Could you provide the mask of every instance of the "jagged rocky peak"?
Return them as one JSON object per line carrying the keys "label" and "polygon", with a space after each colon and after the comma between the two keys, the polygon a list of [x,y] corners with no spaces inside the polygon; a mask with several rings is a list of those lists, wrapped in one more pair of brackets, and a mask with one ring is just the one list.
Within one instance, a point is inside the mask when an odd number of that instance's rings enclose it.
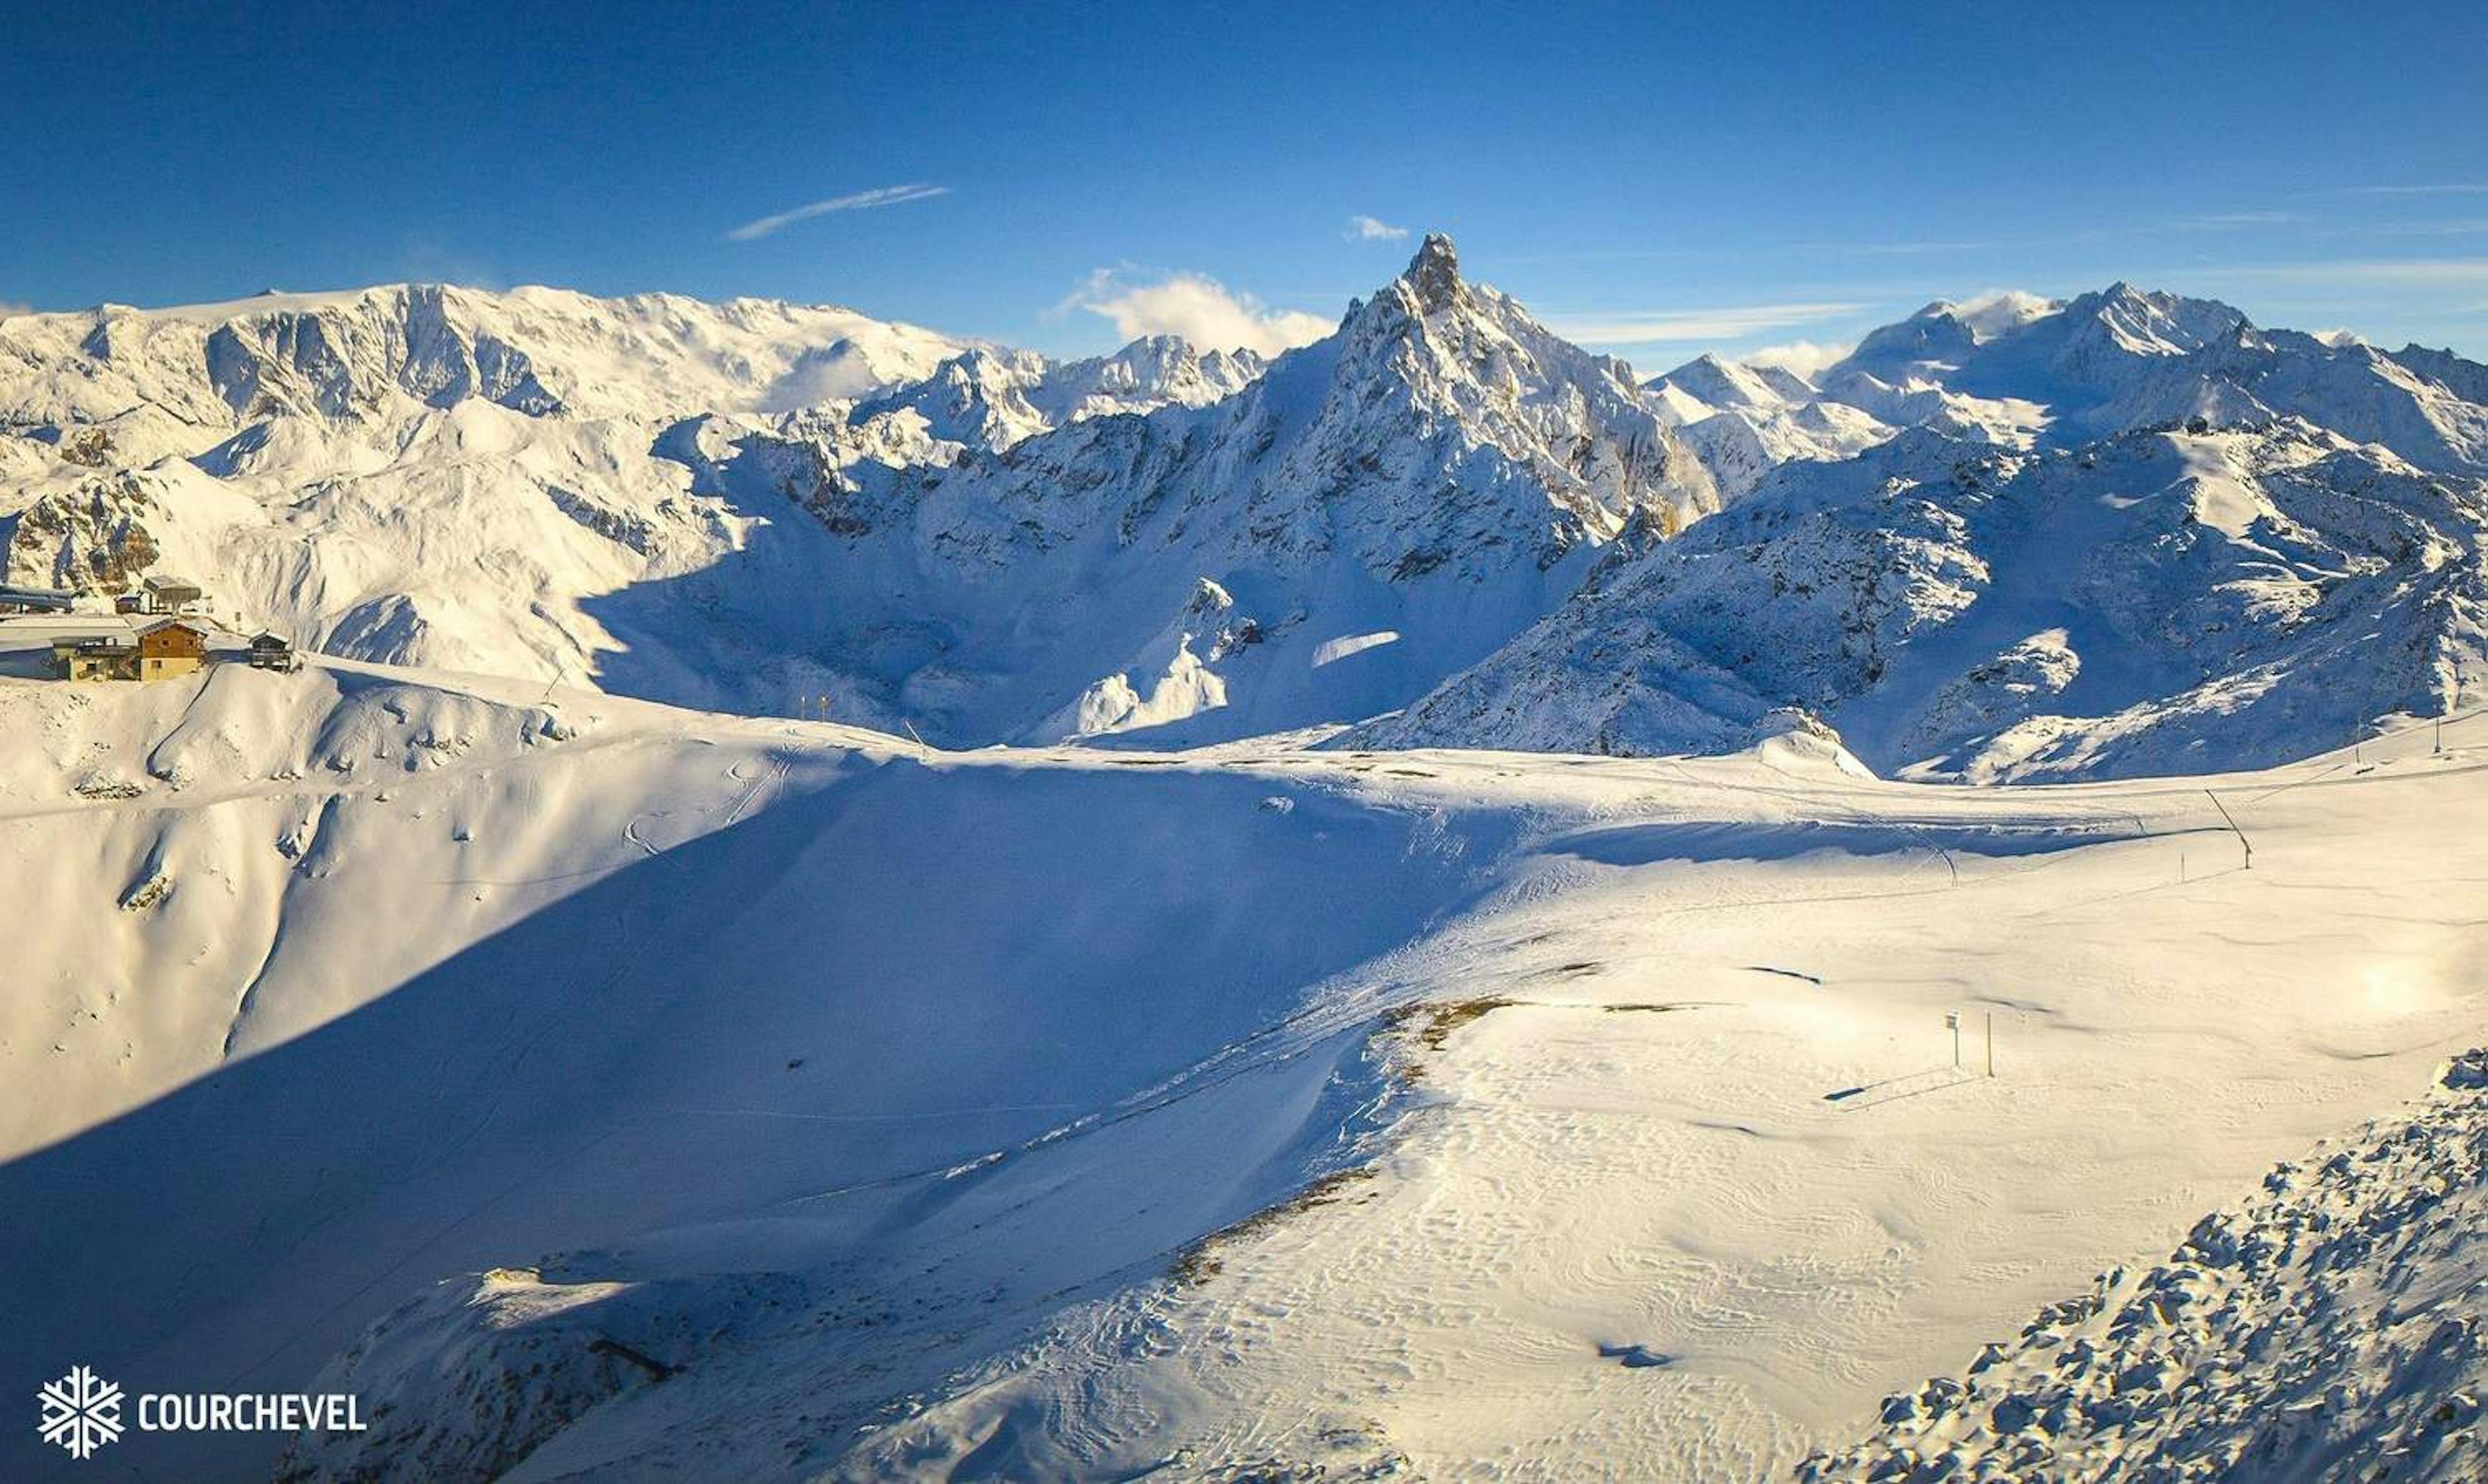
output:
{"label": "jagged rocky peak", "polygon": [[1429,233],[1425,238],[1403,277],[1423,313],[1431,314],[1450,306],[1459,297],[1462,286],[1456,247],[1449,236]]}
{"label": "jagged rocky peak", "polygon": [[2141,290],[2121,280],[2099,293],[2081,295],[2064,307],[2069,320],[2098,322],[2115,337],[2119,349],[2134,354],[2180,355],[2233,339],[2251,324],[2243,313],[2219,301]]}

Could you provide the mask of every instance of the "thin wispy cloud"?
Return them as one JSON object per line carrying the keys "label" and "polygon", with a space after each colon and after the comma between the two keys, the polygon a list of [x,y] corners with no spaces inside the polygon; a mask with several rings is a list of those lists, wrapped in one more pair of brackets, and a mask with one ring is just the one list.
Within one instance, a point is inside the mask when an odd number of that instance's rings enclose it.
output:
{"label": "thin wispy cloud", "polygon": [[1406,227],[1388,224],[1371,215],[1358,214],[1348,218],[1343,236],[1347,240],[1362,242],[1401,240],[1410,235]]}
{"label": "thin wispy cloud", "polygon": [[2431,221],[2367,223],[2327,230],[2319,235],[2329,237],[2430,237],[2474,235],[2488,232],[2488,218],[2461,218]]}
{"label": "thin wispy cloud", "polygon": [[2343,194],[2376,196],[2419,196],[2488,195],[2488,182],[2440,182],[2429,183],[2344,187]]}
{"label": "thin wispy cloud", "polygon": [[1705,341],[1729,341],[1766,332],[1837,318],[1865,310],[1869,305],[1855,302],[1806,302],[1684,310],[1551,317],[1548,327],[1575,343],[1611,346],[1656,345]]}
{"label": "thin wispy cloud", "polygon": [[2261,210],[2205,213],[2180,219],[2170,224],[2175,229],[2188,231],[2214,230],[2296,224],[2306,219],[2299,212],[2274,210]]}
{"label": "thin wispy cloud", "polygon": [[2226,266],[2182,269],[2163,275],[2170,277],[2219,277],[2337,285],[2413,287],[2488,285],[2488,257],[2411,259],[2363,259]]}
{"label": "thin wispy cloud", "polygon": [[1251,294],[1231,289],[1206,275],[1188,272],[1149,274],[1126,267],[1096,269],[1081,287],[1053,309],[1057,317],[1077,310],[1106,318],[1125,340],[1171,333],[1202,350],[1249,350],[1270,355],[1324,338],[1336,327],[1336,320],[1306,312],[1271,308]]}
{"label": "thin wispy cloud", "polygon": [[1993,250],[2013,245],[2007,241],[1973,239],[1829,243],[1797,243],[1789,245],[1804,250],[1852,254],[1860,256],[1903,256]]}
{"label": "thin wispy cloud", "polygon": [[747,241],[767,238],[791,225],[828,214],[895,206],[950,194],[950,187],[923,182],[881,187],[813,202],[743,224],[724,234],[728,240]]}

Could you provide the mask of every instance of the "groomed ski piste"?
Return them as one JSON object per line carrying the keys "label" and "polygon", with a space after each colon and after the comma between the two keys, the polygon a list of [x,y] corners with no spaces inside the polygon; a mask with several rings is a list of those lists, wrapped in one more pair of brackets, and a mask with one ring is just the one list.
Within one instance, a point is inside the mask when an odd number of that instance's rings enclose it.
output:
{"label": "groomed ski piste", "polygon": [[[2138,1287],[2192,1286],[2191,1316],[2266,1280],[2196,1256],[2200,1278],[2138,1277],[2219,1235],[2308,1229],[2305,1214],[2199,1229],[2286,1162],[2369,1226],[2408,1218],[2416,1243],[2327,1244],[2328,1265],[2373,1264],[2374,1302],[2475,1320],[2475,1255],[2437,1212],[2476,1209],[2476,1119],[2448,1112],[2431,1143],[2354,1141],[2481,1039],[2480,904],[2488,898],[2488,719],[2472,713],[2266,772],[1981,790],[1879,781],[1800,722],[1734,756],[1691,758],[1312,750],[1319,732],[1173,753],[1025,747],[949,753],[838,725],[707,714],[559,687],[327,660],[290,677],[234,668],[126,690],[0,682],[0,723],[23,741],[0,784],[0,853],[13,882],[12,994],[1,1001],[0,1230],[0,1320],[17,1391],[83,1363],[132,1390],[353,1391],[376,1425],[352,1436],[136,1435],[80,1464],[16,1429],[0,1438],[7,1478],[1786,1478],[1818,1451],[1856,1448],[1901,1396],[1997,1346],[2040,1417],[2049,1367],[2022,1327],[2122,1269],[2100,1314],[2042,1323],[2113,1328]],[[2467,1341],[2443,1364],[2361,1372],[2378,1414],[2468,1427],[2478,1354]],[[1992,1407],[1906,1466],[2018,1478]],[[2203,1477],[2256,1414],[2202,1423],[2118,1477]],[[2172,1341],[2112,1382],[2181,1397],[2199,1357]],[[2477,1450],[2438,1439],[2389,1476],[2453,1478]],[[2337,1344],[2340,1319],[2271,1329],[2266,1355]],[[2335,1450],[2263,1476],[2342,1478],[2369,1461]],[[2322,1139],[2403,1151],[2333,1173]]]}

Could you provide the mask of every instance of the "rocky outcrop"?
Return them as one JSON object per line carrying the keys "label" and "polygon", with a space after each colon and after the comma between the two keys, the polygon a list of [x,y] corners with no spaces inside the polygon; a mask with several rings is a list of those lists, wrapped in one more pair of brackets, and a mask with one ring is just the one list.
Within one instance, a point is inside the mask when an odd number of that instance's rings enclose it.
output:
{"label": "rocky outcrop", "polygon": [[89,481],[71,490],[45,495],[0,524],[6,531],[6,580],[12,584],[56,588],[86,594],[117,595],[130,590],[160,553],[149,522],[162,520],[161,506],[140,476],[126,474]]}
{"label": "rocky outcrop", "polygon": [[2103,1273],[2091,1291],[2044,1309],[2013,1339],[1988,1346],[1967,1371],[1888,1397],[1869,1440],[1808,1459],[1795,1472],[1802,1484],[1888,1484],[1892,1481],[2045,1479],[2059,1484],[2132,1479],[2474,1481],[2488,1469],[2480,1398],[2488,1378],[2488,1329],[2477,1304],[2488,1278],[2475,1234],[2488,1203],[2488,1052],[2473,1050],[2447,1065],[2426,1103],[2272,1172],[2251,1199],[2205,1218],[2163,1264]]}

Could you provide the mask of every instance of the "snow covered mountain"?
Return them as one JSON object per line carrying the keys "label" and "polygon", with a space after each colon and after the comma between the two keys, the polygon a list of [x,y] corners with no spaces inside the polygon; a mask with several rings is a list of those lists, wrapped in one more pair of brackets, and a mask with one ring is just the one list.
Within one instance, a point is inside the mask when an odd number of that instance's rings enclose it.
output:
{"label": "snow covered mountain", "polygon": [[[1815,380],[1703,358],[1653,382],[1654,391],[1740,498],[1678,543],[1605,563],[1567,608],[1399,716],[1356,730],[1344,742],[1659,751],[1740,745],[1775,709],[1796,707],[1822,715],[1875,768],[1977,780],[2187,770],[2279,761],[2346,740],[2379,717],[2457,710],[2488,685],[2487,407],[2468,400],[2483,370],[2442,352],[2398,352],[2253,327],[2232,308],[2119,287],[2059,304],[2019,294],[1929,309],[1875,333]],[[1829,427],[1856,442],[1807,452],[1800,440]]]}
{"label": "snow covered mountain", "polygon": [[[282,295],[185,309],[14,317],[0,324],[0,525],[9,580],[109,595],[151,568],[197,575],[235,624],[274,627],[333,654],[703,697],[752,710],[795,711],[799,697],[834,689],[802,656],[804,612],[837,546],[827,531],[775,495],[749,512],[693,486],[700,440],[799,427],[834,430],[839,460],[884,479],[1088,416],[1215,399],[1250,379],[1258,361],[1155,340],[1098,359],[1061,364],[998,352],[846,311],[745,299],[715,305],[664,295],[609,300],[535,288],[506,294],[410,285],[331,295]],[[718,568],[770,546],[776,582],[748,576],[721,600]],[[982,417],[962,394],[993,368],[1003,375],[997,413]]]}
{"label": "snow covered mountain", "polygon": [[1508,296],[1468,281],[1437,237],[1330,338],[1271,362],[1158,339],[1067,364],[815,307],[414,287],[167,311],[18,317],[0,324],[0,521],[10,580],[114,592],[149,569],[200,574],[240,626],[271,625],[337,655],[583,685],[677,703],[755,713],[818,712],[962,743],[1143,733],[1163,743],[1366,721],[1362,741],[1648,750],[1743,743],[1777,710],[1818,713],[1877,767],[1988,779],[2275,760],[2329,743],[2376,715],[2453,705],[2478,679],[2480,480],[2488,475],[2488,370],[2442,353],[2258,329],[2228,306],[2117,287],[2059,303],[2017,294],[1928,306],[1812,378],[1703,357],[1650,383],[1555,338]]}
{"label": "snow covered mountain", "polygon": [[1176,336],[1155,336],[1137,341],[1111,355],[1058,363],[1032,352],[973,349],[941,364],[927,377],[859,404],[847,414],[850,424],[864,424],[902,409],[919,414],[930,436],[976,449],[1000,450],[1023,439],[1088,417],[1151,410],[1167,405],[1200,406],[1236,393],[1266,370],[1266,359],[1250,350],[1199,351]]}
{"label": "snow covered mountain", "polygon": [[698,411],[777,412],[860,395],[922,376],[965,347],[929,331],[872,320],[851,310],[749,299],[714,304],[662,294],[608,300],[554,289],[522,288],[501,294],[435,285],[399,285],[328,294],[269,294],[234,302],[152,310],[107,305],[86,313],[14,316],[0,323],[0,428],[55,444],[75,434],[123,463],[203,454],[202,433],[231,433],[281,417],[381,426],[476,400],[530,416],[651,417]]}
{"label": "snow covered mountain", "polygon": [[[2015,446],[2067,446],[2135,428],[2203,419],[2218,425],[2256,424],[2294,415],[2359,442],[2380,443],[2430,472],[2488,474],[2488,368],[2415,345],[2391,353],[2358,341],[2257,327],[2230,305],[2116,285],[2061,302],[2011,292],[1958,304],[1940,300],[1865,336],[1850,354],[1808,380],[1784,370],[1731,365],[1705,356],[1652,382],[1699,444],[1717,442],[1727,434],[1698,431],[1723,413],[1798,448],[1807,426],[1798,417],[1870,418],[1889,428],[1917,427]],[[1844,421],[1861,438],[1873,431],[1863,423]]]}
{"label": "snow covered mountain", "polygon": [[1338,335],[1278,362],[1148,339],[1108,357],[1058,364],[827,309],[414,288],[163,312],[19,317],[0,327],[9,579],[110,593],[152,567],[198,574],[242,626],[272,625],[340,656],[550,680],[747,712],[811,709],[968,741],[1073,735],[1177,721],[1215,708],[1217,733],[1354,718],[1404,703],[1561,603],[1597,548],[1637,520],[1671,529],[1716,507],[1711,482],[1617,363],[1563,344],[1502,294],[1462,281],[1449,241],[1430,239],[1407,274],[1351,312]]}
{"label": "snow covered mountain", "polygon": [[[1186,737],[1232,737],[1371,714],[1402,704],[1563,602],[1602,546],[1637,524],[1668,531],[1717,508],[1711,481],[1639,393],[1623,363],[1589,355],[1547,332],[1507,296],[1462,280],[1449,240],[1430,238],[1402,276],[1349,311],[1336,336],[1282,356],[1240,393],[1206,406],[1086,420],[897,486],[841,480],[826,447],[808,450],[817,482],[790,491],[849,545],[830,568],[841,667],[878,688],[868,714],[903,714],[944,737],[1045,739],[1187,723]],[[804,469],[806,449],[748,442],[717,477],[730,490],[745,467]],[[904,613],[912,637],[892,643],[893,615]]]}
{"label": "snow covered mountain", "polygon": [[1648,383],[1650,389],[1716,479],[1725,497],[1743,496],[1772,466],[1795,460],[1831,461],[1847,457],[1890,438],[1897,430],[1863,409],[1822,396],[1816,386],[1785,368],[1744,365],[1706,354]]}
{"label": "snow covered mountain", "polygon": [[2193,770],[2276,762],[2350,742],[2379,716],[2439,714],[2475,702],[2488,683],[2488,481],[2424,474],[2389,452],[2285,419],[2253,429],[2133,432],[2068,450],[2007,451],[1916,430],[1846,462],[1785,464],[1746,498],[1670,544],[1609,565],[1562,611],[1408,711],[1350,735],[1362,745],[1517,744],[1567,750],[1654,752],[1739,745],[1773,708],[1797,706],[1822,716],[1874,768],[1980,780]]}
{"label": "snow covered mountain", "polygon": [[[1433,238],[1330,338],[1264,364],[1157,340],[1067,365],[821,308],[427,289],[0,321],[0,518],[13,578],[108,592],[168,568],[332,648],[495,675],[316,656],[298,674],[225,665],[147,686],[36,681],[40,645],[0,667],[0,849],[16,901],[1,1028],[0,1204],[0,1386],[22,1396],[75,1362],[139,1389],[344,1390],[366,1403],[366,1434],[134,1433],[90,1462],[0,1429],[8,1478],[353,1479],[1771,1478],[1907,1410],[1820,1474],[2014,1476],[2041,1446],[2096,1462],[2252,1444],[2260,1461],[2380,1440],[2442,1480],[2471,1469],[2475,1344],[2476,1081],[2185,1236],[2193,1214],[2413,1087],[2488,1001],[2474,902],[2488,869],[2488,709],[2350,746],[2367,718],[2477,707],[2488,483],[2454,459],[2484,374],[2465,361],[2250,330],[2216,306],[2116,294],[2084,310],[2017,297],[1917,316],[1816,379],[1703,360],[1652,385],[1554,337]],[[1917,1386],[2108,1264],[2124,1274],[1955,1381]],[[812,696],[884,730],[658,706],[615,691],[780,713]],[[1727,755],[1534,758],[1519,750],[1361,755],[1330,742]],[[1871,770],[1924,778],[2109,778],[2075,789],[1927,788]],[[1944,1021],[1993,1025],[1992,1077],[1967,1067]]]}

